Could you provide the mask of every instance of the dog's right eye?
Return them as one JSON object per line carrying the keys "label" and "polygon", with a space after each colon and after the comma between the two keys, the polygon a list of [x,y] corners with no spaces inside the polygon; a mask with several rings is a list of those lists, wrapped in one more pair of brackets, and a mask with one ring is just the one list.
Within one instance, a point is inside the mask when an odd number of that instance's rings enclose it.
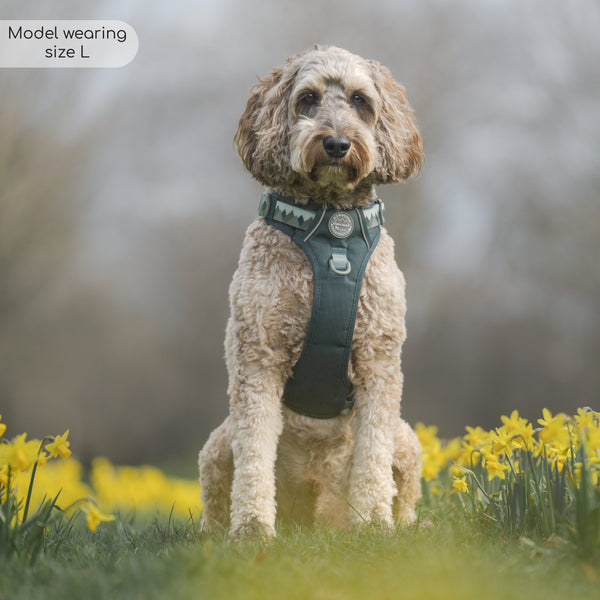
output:
{"label": "dog's right eye", "polygon": [[299,104],[308,107],[316,105],[319,101],[319,98],[317,94],[313,92],[306,92],[300,96],[299,100]]}

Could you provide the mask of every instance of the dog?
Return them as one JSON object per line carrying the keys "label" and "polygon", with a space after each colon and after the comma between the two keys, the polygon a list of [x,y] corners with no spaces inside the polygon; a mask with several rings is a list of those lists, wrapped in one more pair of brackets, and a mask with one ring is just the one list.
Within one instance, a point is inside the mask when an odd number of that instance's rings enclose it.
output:
{"label": "dog", "polygon": [[[276,520],[340,528],[372,524],[386,529],[413,522],[420,491],[421,457],[417,435],[399,415],[402,391],[401,350],[405,337],[405,281],[395,262],[393,241],[377,220],[374,227],[364,216],[384,212],[375,194],[375,185],[402,181],[419,172],[423,161],[422,144],[405,91],[386,67],[336,47],[317,46],[290,58],[253,88],[233,139],[246,169],[267,188],[263,199],[270,206],[248,228],[229,293],[231,311],[226,330],[225,351],[229,380],[229,416],[210,436],[199,455],[203,529],[209,532],[228,531],[235,540],[276,536]],[[299,215],[300,227],[330,209],[339,214],[331,238],[337,244],[352,226],[362,230],[363,244],[371,253],[357,286],[354,321],[341,377],[350,386],[345,408],[326,418],[289,407],[285,402],[289,382],[340,377],[339,373],[317,373],[328,354],[313,362],[302,378],[295,377],[299,360],[305,353],[314,310],[316,271],[305,249],[291,237],[299,225],[274,227],[273,202],[281,213]],[[343,282],[345,256],[337,263],[328,263],[335,270],[324,278]],[[371,231],[379,235],[376,245],[365,236]],[[329,315],[337,319],[335,293]]]}

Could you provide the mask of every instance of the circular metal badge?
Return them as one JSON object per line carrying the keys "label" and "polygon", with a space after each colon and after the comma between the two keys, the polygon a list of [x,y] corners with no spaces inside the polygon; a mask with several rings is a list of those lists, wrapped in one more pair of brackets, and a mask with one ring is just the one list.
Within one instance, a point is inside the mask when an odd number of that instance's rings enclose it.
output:
{"label": "circular metal badge", "polygon": [[332,235],[339,239],[344,239],[350,236],[354,229],[354,222],[352,218],[349,214],[342,212],[337,212],[332,215],[328,222],[328,229]]}

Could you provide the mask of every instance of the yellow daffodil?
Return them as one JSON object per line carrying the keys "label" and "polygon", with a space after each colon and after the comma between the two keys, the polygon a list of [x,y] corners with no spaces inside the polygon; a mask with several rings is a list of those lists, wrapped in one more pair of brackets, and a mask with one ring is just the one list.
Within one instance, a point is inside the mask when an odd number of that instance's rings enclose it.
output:
{"label": "yellow daffodil", "polygon": [[488,479],[490,482],[493,478],[497,477],[504,480],[506,476],[504,472],[508,470],[508,466],[500,462],[498,457],[493,454],[488,454],[485,458],[485,467],[488,472]]}
{"label": "yellow daffodil", "polygon": [[445,456],[447,461],[455,461],[461,456],[462,452],[461,446],[461,442],[460,438],[454,438],[449,441],[446,445],[444,449]]}
{"label": "yellow daffodil", "polygon": [[592,427],[598,423],[598,413],[590,409],[578,408],[575,416],[574,417],[575,420],[580,429],[587,427]]}
{"label": "yellow daffodil", "polygon": [[7,465],[2,465],[4,466],[0,466],[0,487],[8,488],[8,477],[9,469]]}
{"label": "yellow daffodil", "polygon": [[86,513],[86,524],[89,530],[95,532],[99,524],[102,522],[112,521],[116,519],[114,515],[108,515],[101,513],[93,502],[87,502],[82,506],[82,510]]}
{"label": "yellow daffodil", "polygon": [[428,481],[434,479],[447,464],[447,456],[442,448],[440,440],[436,438],[437,439],[431,441],[428,446],[423,448],[422,457],[422,476]]}
{"label": "yellow daffodil", "polygon": [[596,453],[600,447],[600,429],[597,424],[586,428],[585,435],[585,442],[589,453]]}
{"label": "yellow daffodil", "polygon": [[26,441],[26,433],[17,436],[12,443],[6,444],[0,444],[0,465],[7,465],[19,471],[25,470],[37,460],[40,446],[40,440],[34,440]]}
{"label": "yellow daffodil", "polygon": [[468,492],[468,486],[466,480],[466,476],[462,476],[464,477],[454,477],[453,480],[452,486],[455,492],[464,492],[464,493]]}
{"label": "yellow daffodil", "polygon": [[467,426],[466,428],[467,434],[463,437],[467,444],[474,448],[480,447],[482,445],[487,443],[489,438],[489,434],[480,427],[475,427],[475,428]]}
{"label": "yellow daffodil", "polygon": [[463,437],[462,447],[460,456],[459,456],[456,461],[458,465],[465,466],[470,467],[470,468],[479,464],[482,451],[466,442]]}
{"label": "yellow daffodil", "polygon": [[[0,437],[2,437],[2,436],[6,430],[6,425],[0,422]],[[1,422],[2,415],[0,415],[0,420]]]}
{"label": "yellow daffodil", "polygon": [[493,452],[496,454],[504,453],[508,456],[512,456],[512,450],[518,447],[518,443],[515,442],[513,433],[508,431],[502,426],[491,433],[492,447]]}
{"label": "yellow daffodil", "polygon": [[510,416],[511,417],[501,416],[501,420],[503,424],[504,429],[509,433],[516,433],[521,431],[521,429],[527,425],[526,419],[520,417],[517,410],[513,410]]}
{"label": "yellow daffodil", "polygon": [[440,471],[440,468],[433,462],[426,460],[426,457],[424,457],[422,469],[422,476],[426,481],[430,481],[436,478]]}
{"label": "yellow daffodil", "polygon": [[574,418],[577,425],[576,431],[578,434],[579,442],[584,441],[586,445],[587,451],[593,454],[600,448],[600,425],[598,417],[598,413],[590,409],[585,409],[579,408]]}
{"label": "yellow daffodil", "polygon": [[422,448],[426,448],[435,443],[439,441],[437,437],[438,429],[436,426],[425,426],[422,422],[417,422],[414,429],[418,437]]}
{"label": "yellow daffodil", "polygon": [[513,440],[515,447],[519,448],[525,451],[530,451],[534,448],[535,444],[534,433],[533,427],[531,423],[525,423],[519,430],[515,431],[514,435]]}
{"label": "yellow daffodil", "polygon": [[[591,479],[593,485],[596,486],[598,482],[598,476],[599,474],[597,469],[595,469],[590,465],[586,463],[585,467]],[[576,478],[578,484],[582,483],[581,482],[582,476],[583,463],[579,462],[573,465]]]}
{"label": "yellow daffodil", "polygon": [[560,413],[553,417],[549,409],[543,408],[543,419],[538,419],[538,423],[543,426],[542,430],[538,432],[538,437],[541,442],[546,443],[554,442],[559,444],[561,446],[568,446],[570,442],[570,437],[568,429],[565,426],[566,417],[564,414]]}
{"label": "yellow daffodil", "polygon": [[70,443],[67,439],[69,433],[69,429],[67,429],[64,434],[56,436],[53,442],[47,444],[46,449],[50,452],[49,457],[52,458],[58,456],[62,459],[68,458],[71,454],[71,450],[69,450]]}

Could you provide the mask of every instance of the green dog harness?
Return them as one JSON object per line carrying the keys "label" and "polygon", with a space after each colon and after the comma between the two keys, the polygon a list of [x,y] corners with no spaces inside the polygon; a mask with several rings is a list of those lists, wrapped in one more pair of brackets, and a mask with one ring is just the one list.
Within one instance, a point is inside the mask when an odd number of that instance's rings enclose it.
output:
{"label": "green dog harness", "polygon": [[326,205],[310,201],[306,204],[297,204],[294,198],[267,191],[262,196],[258,214],[265,218],[266,222],[290,236],[306,253],[311,263],[314,281],[312,310],[308,333],[299,359],[285,386],[283,397],[284,404],[298,413],[311,417],[323,419],[348,414],[354,403],[351,383],[348,378],[348,367],[361,283],[367,263],[380,238],[380,227],[384,220],[384,205],[380,199],[372,201],[369,206],[344,210],[330,208]]}

